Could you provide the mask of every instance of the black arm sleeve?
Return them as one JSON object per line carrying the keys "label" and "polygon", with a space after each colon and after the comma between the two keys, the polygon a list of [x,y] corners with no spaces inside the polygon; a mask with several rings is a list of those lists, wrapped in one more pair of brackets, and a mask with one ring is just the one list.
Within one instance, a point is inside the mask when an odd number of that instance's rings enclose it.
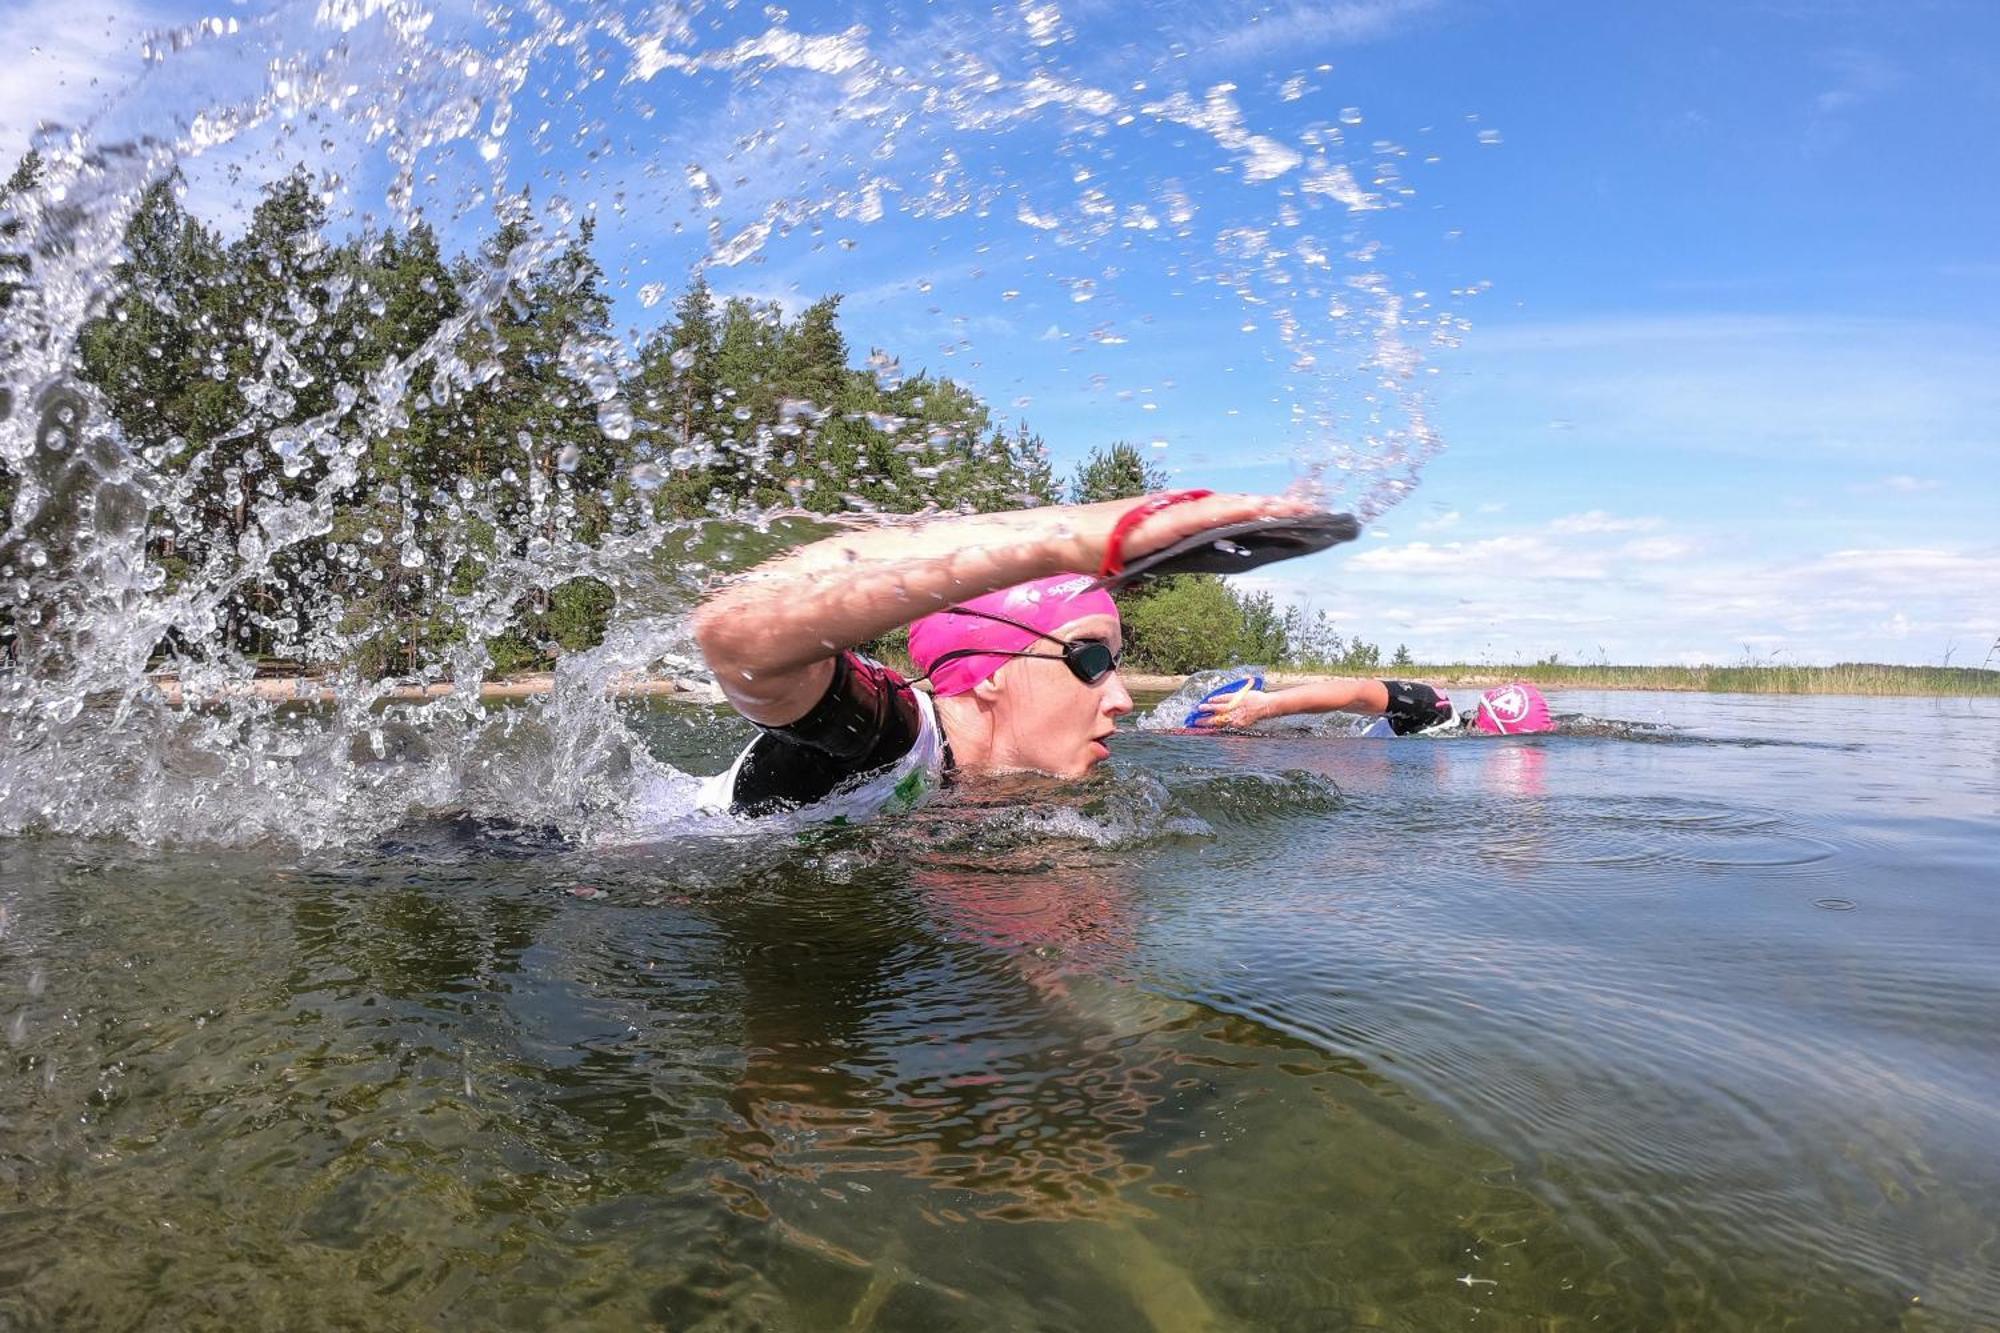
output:
{"label": "black arm sleeve", "polygon": [[851,652],[836,656],[833,674],[823,698],[805,716],[786,726],[764,728],[752,742],[739,767],[732,794],[732,811],[756,817],[823,799],[847,781],[890,765],[910,751],[918,738],[922,718],[911,689],[896,672]]}
{"label": "black arm sleeve", "polygon": [[1449,700],[1432,687],[1422,683],[1391,680],[1382,680],[1389,696],[1389,706],[1385,713],[1395,734],[1400,736],[1422,731],[1453,719],[1454,714]]}

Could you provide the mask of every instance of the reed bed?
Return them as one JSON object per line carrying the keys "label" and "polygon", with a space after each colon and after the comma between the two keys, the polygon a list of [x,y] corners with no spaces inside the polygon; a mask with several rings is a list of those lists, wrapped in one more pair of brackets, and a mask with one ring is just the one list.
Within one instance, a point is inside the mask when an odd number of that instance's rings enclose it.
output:
{"label": "reed bed", "polygon": [[1959,667],[1920,667],[1848,662],[1827,667],[1774,665],[1700,666],[1555,665],[1551,664],[1498,665],[1457,663],[1382,669],[1381,675],[1479,685],[1520,679],[1551,687],[1749,693],[1822,694],[1877,696],[2000,696],[2000,670]]}

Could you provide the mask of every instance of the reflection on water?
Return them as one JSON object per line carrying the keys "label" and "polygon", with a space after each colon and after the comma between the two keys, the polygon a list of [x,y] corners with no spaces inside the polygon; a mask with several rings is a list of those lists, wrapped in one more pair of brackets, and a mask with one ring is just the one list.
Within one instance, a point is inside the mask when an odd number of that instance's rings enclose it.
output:
{"label": "reflection on water", "polygon": [[[981,787],[905,822],[762,846],[727,837],[604,850],[505,825],[418,824],[369,854],[173,853],[49,839],[0,844],[0,1001],[12,1076],[0,1081],[6,1214],[0,1317],[18,1326],[1137,1328],[1403,1327],[1974,1328],[1996,1304],[1995,906],[1983,839],[1994,803],[1991,704],[1935,720],[1914,702],[1838,746],[1654,745],[1601,736],[1448,745],[1158,736],[1121,746],[1122,775],[1077,789]],[[1919,753],[1962,782],[1857,814],[1856,790]],[[1730,703],[1594,699],[1604,716],[1656,708],[1686,734],[1731,739]]]}

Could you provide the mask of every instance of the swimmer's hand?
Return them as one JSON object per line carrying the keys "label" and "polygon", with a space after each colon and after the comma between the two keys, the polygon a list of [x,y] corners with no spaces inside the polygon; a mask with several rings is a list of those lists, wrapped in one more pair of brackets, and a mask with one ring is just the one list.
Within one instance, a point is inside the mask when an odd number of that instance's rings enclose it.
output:
{"label": "swimmer's hand", "polygon": [[1045,513],[1060,513],[1074,553],[1063,556],[1059,567],[1091,572],[1103,566],[1119,522],[1136,511],[1144,516],[1117,540],[1117,553],[1123,562],[1130,562],[1211,531],[1245,521],[1269,518],[1302,518],[1314,512],[1312,506],[1294,498],[1227,493],[1187,499],[1153,507],[1174,492],[1129,499],[1122,499],[1059,510],[1023,511],[1022,519],[1034,519]]}
{"label": "swimmer's hand", "polygon": [[1243,688],[1221,697],[1204,701],[1197,706],[1196,727],[1203,729],[1238,728],[1251,726],[1280,712],[1271,693],[1251,688],[1247,685]]}

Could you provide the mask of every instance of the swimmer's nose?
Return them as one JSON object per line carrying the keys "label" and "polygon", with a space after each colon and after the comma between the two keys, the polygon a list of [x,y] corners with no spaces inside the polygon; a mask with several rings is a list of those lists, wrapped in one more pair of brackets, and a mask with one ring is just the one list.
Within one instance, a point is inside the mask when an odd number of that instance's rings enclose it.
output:
{"label": "swimmer's nose", "polygon": [[1135,704],[1123,681],[1121,671],[1114,671],[1107,682],[1100,705],[1101,710],[1106,716],[1115,718],[1130,712]]}

